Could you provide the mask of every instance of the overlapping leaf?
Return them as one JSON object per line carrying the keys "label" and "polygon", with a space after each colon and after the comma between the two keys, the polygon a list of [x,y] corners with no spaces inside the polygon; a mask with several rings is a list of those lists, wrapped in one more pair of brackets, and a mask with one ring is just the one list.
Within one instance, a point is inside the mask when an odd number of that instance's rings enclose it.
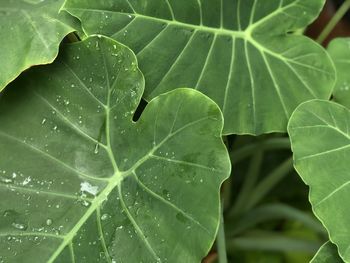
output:
{"label": "overlapping leaf", "polygon": [[301,177],[310,188],[310,200],[315,214],[322,222],[329,232],[330,240],[338,246],[340,255],[346,262],[350,261],[350,230],[349,226],[350,216],[350,210],[347,205],[350,201],[350,171],[349,167],[350,159],[350,111],[343,106],[332,102],[316,100],[305,103],[298,107],[292,116],[288,127],[288,131],[292,142],[292,148],[294,155],[295,167]]}
{"label": "overlapping leaf", "polygon": [[189,87],[202,91],[218,103],[224,113],[225,121],[224,133],[255,134],[277,131],[286,131],[287,122],[292,112],[301,102],[314,98],[329,98],[335,79],[335,74],[333,65],[324,49],[306,37],[289,34],[295,30],[303,28],[316,18],[324,3],[324,0],[187,0],[147,0],[143,1],[131,0],[98,1],[92,0],[67,0],[64,8],[82,21],[83,28],[87,34],[96,33],[105,34],[131,47],[138,57],[140,67],[146,78],[145,98],[150,99],[166,91],[179,87]]}
{"label": "overlapping leaf", "polygon": [[0,91],[10,82],[16,78],[22,71],[34,65],[51,63],[57,55],[58,51],[58,47],[63,38],[70,32],[74,31],[75,24],[73,19],[65,12],[59,14],[59,10],[64,1],[60,0],[8,0],[0,2],[0,40],[1,38],[0,51],[1,70],[0,79]]}
{"label": "overlapping leaf", "polygon": [[310,263],[341,263],[343,262],[339,256],[337,252],[337,249],[335,245],[328,241],[321,247],[315,256],[311,261]]}
{"label": "overlapping leaf", "polygon": [[339,38],[332,41],[328,47],[328,50],[334,62],[336,67],[337,77],[337,81],[336,85],[334,89],[333,96],[335,101],[350,108],[350,38]]}
{"label": "overlapping leaf", "polygon": [[230,164],[221,136],[223,122],[221,112],[214,102],[200,93],[190,89],[180,89],[160,96],[151,101],[137,122],[132,121],[134,111],[138,105],[144,88],[144,78],[137,67],[136,58],[129,49],[110,39],[93,36],[80,43],[65,46],[59,58],[51,65],[31,70],[9,88],[0,99],[0,200],[0,262],[131,262],[199,262],[212,245],[218,227],[219,209],[219,188],[222,182],[230,173]]}

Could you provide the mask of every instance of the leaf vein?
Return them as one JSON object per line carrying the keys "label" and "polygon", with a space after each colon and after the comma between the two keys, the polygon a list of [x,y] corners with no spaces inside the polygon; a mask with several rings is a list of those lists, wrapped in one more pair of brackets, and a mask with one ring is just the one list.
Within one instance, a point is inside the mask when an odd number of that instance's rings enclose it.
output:
{"label": "leaf vein", "polygon": [[157,262],[161,263],[159,256],[156,253],[153,249],[151,245],[145,236],[142,230],[139,226],[127,207],[124,201],[124,198],[122,192],[122,186],[121,183],[118,187],[119,191],[118,191],[120,202],[127,216],[127,217],[132,224],[141,240],[145,245],[145,246],[152,255],[157,261]]}
{"label": "leaf vein", "polygon": [[202,229],[208,234],[210,235],[210,231],[199,222],[190,215],[174,204],[165,199],[161,196],[153,191],[145,185],[141,181],[138,177],[135,171],[133,173],[137,182],[146,192],[152,196],[170,207],[183,215],[188,219],[197,225]]}

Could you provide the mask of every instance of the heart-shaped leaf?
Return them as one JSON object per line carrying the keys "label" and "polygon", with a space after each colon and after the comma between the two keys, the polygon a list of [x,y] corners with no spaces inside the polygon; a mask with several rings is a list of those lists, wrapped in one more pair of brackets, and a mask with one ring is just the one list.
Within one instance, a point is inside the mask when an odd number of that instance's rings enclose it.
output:
{"label": "heart-shaped leaf", "polygon": [[65,12],[58,13],[64,1],[60,0],[7,0],[0,3],[0,59],[1,63],[0,86],[0,91],[9,83],[15,79],[24,70],[34,65],[51,63],[57,55],[58,51],[58,47],[63,38],[70,32],[74,31],[75,24],[73,19]]}
{"label": "heart-shaped leaf", "polygon": [[310,263],[343,263],[337,252],[337,249],[335,245],[328,241],[322,246],[321,247]]}
{"label": "heart-shaped leaf", "polygon": [[107,35],[129,46],[136,53],[146,80],[145,99],[150,99],[166,91],[183,86],[197,89],[205,93],[221,107],[225,118],[224,134],[258,134],[277,131],[285,132],[290,115],[301,102],[315,98],[329,98],[335,79],[333,64],[325,50],[313,41],[303,36],[289,33],[306,26],[316,18],[323,6],[324,0],[198,0],[147,0],[143,1],[133,0],[67,0],[63,8],[80,19],[86,34],[98,33]]}
{"label": "heart-shaped leaf", "polygon": [[214,102],[200,93],[190,89],[176,90],[156,98],[149,103],[138,121],[133,123],[133,115],[140,101],[144,87],[144,79],[137,66],[136,58],[130,50],[111,39],[94,37],[66,46],[58,58],[52,65],[32,69],[4,93],[0,101],[0,177],[0,213],[0,261],[10,262],[200,262],[212,245],[218,227],[219,211],[219,187],[230,172],[229,158],[221,138],[223,123],[221,112]]}
{"label": "heart-shaped leaf", "polygon": [[350,108],[350,73],[349,75],[350,69],[350,38],[339,38],[332,41],[328,46],[328,50],[334,62],[336,67],[337,77],[337,81],[336,85],[334,89],[333,96],[335,101]]}
{"label": "heart-shaped leaf", "polygon": [[346,261],[350,261],[350,230],[349,226],[350,216],[350,210],[346,205],[350,200],[350,171],[349,167],[350,159],[350,111],[343,106],[332,102],[318,100],[314,100],[300,105],[293,114],[289,123],[288,130],[291,139],[294,156],[295,168],[306,184],[310,186],[310,200],[315,214],[322,222],[329,232],[330,240],[338,246],[341,257]]}

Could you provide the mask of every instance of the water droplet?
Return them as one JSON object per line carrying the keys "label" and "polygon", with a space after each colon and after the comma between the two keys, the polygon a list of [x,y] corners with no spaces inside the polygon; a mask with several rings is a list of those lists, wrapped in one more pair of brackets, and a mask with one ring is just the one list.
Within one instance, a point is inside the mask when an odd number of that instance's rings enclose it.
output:
{"label": "water droplet", "polygon": [[47,219],[46,222],[47,227],[48,226],[52,225],[53,221],[52,219]]}
{"label": "water droplet", "polygon": [[46,122],[46,118],[43,118],[41,123],[43,126]]}
{"label": "water droplet", "polygon": [[25,230],[27,229],[27,225],[23,223],[13,222],[12,225],[13,227],[19,230]]}
{"label": "water droplet", "polygon": [[13,180],[9,178],[1,178],[0,181],[3,183],[8,184],[13,183]]}
{"label": "water droplet", "polygon": [[84,200],[80,203],[85,207],[88,207],[90,204],[88,201]]}
{"label": "water droplet", "polygon": [[94,154],[98,154],[99,152],[99,144],[98,143],[95,145]]}
{"label": "water droplet", "polygon": [[108,219],[109,217],[110,219],[110,215],[108,214],[103,214],[101,217],[102,222],[103,221]]}

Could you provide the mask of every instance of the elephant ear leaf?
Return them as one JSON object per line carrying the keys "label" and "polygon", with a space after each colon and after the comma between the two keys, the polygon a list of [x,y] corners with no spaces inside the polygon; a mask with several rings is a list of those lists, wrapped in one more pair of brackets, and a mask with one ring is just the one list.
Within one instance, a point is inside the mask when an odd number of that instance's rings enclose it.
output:
{"label": "elephant ear leaf", "polygon": [[330,43],[328,47],[328,51],[332,58],[335,64],[336,68],[337,76],[337,81],[333,93],[333,100],[349,108],[350,108],[350,73],[349,75],[350,69],[350,38],[337,38]]}
{"label": "elephant ear leaf", "polygon": [[67,0],[63,8],[81,20],[85,33],[90,34],[97,33],[107,35],[129,46],[137,55],[141,69],[146,79],[146,88],[144,97],[149,100],[162,93],[178,87],[190,87],[201,91],[214,100],[222,109],[225,119],[224,134],[257,134],[280,131],[285,133],[289,116],[299,104],[310,99],[329,99],[335,80],[335,70],[327,52],[316,43],[304,36],[293,34],[298,29],[304,28],[317,17],[324,4],[325,0],[268,0],[147,0],[143,1],[131,0],[102,1],[88,0]]}
{"label": "elephant ear leaf", "polygon": [[329,241],[322,246],[314,257],[310,262],[311,263],[331,263],[329,262],[336,263],[343,263],[337,252],[337,250],[336,246]]}
{"label": "elephant ear leaf", "polygon": [[333,102],[318,100],[313,100],[300,105],[293,114],[289,123],[288,130],[291,139],[294,156],[295,167],[297,171],[306,184],[310,186],[310,200],[315,214],[321,221],[328,231],[331,242],[337,245],[340,255],[346,262],[350,261],[350,231],[348,226],[350,218],[350,209],[345,204],[350,201],[350,171],[349,167],[350,159],[350,111],[345,107]]}
{"label": "elephant ear leaf", "polygon": [[23,71],[34,65],[51,63],[57,55],[59,44],[66,35],[74,30],[76,23],[66,12],[58,12],[63,3],[63,0],[46,0],[42,1],[38,0],[7,0],[0,3],[0,37],[1,41],[0,48],[0,60],[2,65],[0,79],[0,92]]}
{"label": "elephant ear leaf", "polygon": [[57,60],[51,65],[34,68],[26,72],[6,90],[0,100],[0,169],[0,213],[0,262],[139,262],[141,258],[145,262],[199,262],[208,252],[215,238],[219,219],[219,190],[223,180],[230,175],[230,164],[227,152],[221,138],[223,119],[219,107],[211,100],[193,89],[180,89],[157,97],[148,104],[137,122],[133,122],[133,115],[140,102],[144,87],[144,79],[137,66],[136,57],[128,48],[108,38],[93,36],[81,42],[64,46]]}

